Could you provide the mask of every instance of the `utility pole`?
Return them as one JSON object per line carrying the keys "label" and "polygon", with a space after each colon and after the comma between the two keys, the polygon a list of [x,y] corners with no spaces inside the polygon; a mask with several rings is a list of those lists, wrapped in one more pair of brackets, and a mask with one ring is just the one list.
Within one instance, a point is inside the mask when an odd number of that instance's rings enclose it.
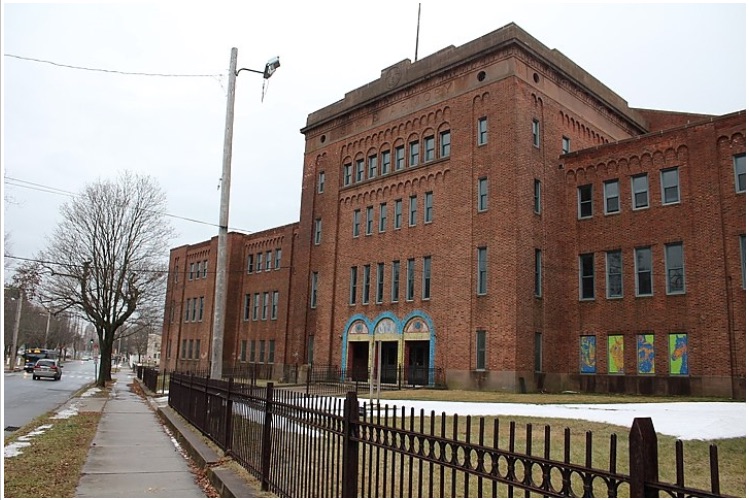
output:
{"label": "utility pole", "polygon": [[18,347],[18,336],[19,332],[22,308],[24,297],[24,292],[22,288],[19,288],[19,295],[17,302],[16,312],[13,330],[11,350],[9,364],[9,369],[11,372],[14,370],[16,362]]}
{"label": "utility pole", "polygon": [[236,71],[238,50],[235,46],[231,51],[226,112],[220,200],[220,208],[215,290],[214,301],[214,311],[212,333],[210,379],[222,379],[223,357],[224,322],[226,303],[226,252],[228,227],[230,192],[232,147],[234,115],[235,89],[237,73]]}

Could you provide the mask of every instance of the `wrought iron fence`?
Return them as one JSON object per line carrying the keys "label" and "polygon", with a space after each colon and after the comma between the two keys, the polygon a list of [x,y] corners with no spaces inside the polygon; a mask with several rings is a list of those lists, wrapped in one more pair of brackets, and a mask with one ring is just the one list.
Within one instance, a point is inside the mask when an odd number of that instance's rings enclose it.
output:
{"label": "wrought iron fence", "polygon": [[137,377],[142,380],[144,385],[153,393],[157,393],[164,394],[168,385],[169,373],[165,370],[161,372],[156,368],[140,365],[136,365],[135,369]]}
{"label": "wrought iron fence", "polygon": [[[261,481],[262,489],[286,497],[487,497],[525,495],[556,497],[583,496],[633,497],[666,495],[676,497],[689,496],[720,497],[716,446],[710,445],[710,492],[684,486],[682,442],[676,441],[676,477],[674,483],[658,481],[657,439],[650,418],[636,418],[629,434],[628,459],[618,454],[619,445],[616,435],[594,441],[591,431],[582,436],[571,436],[569,429],[553,439],[550,427],[545,425],[540,448],[530,425],[522,433],[513,422],[501,433],[499,419],[474,418],[409,412],[386,405],[372,408],[360,403],[355,392],[349,392],[345,398],[325,397],[275,389],[272,383],[262,388],[229,380],[212,380],[204,376],[174,373],[170,379],[169,404]],[[607,467],[593,462],[594,450],[606,449]]]}

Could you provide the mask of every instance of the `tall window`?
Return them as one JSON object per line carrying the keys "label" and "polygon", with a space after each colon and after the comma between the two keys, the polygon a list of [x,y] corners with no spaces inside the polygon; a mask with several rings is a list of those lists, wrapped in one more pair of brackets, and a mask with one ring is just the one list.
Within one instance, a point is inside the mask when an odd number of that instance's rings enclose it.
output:
{"label": "tall window", "polygon": [[631,180],[632,186],[632,203],[633,209],[638,209],[647,208],[649,205],[649,186],[647,174],[640,174],[632,176]]}
{"label": "tall window", "polygon": [[349,303],[352,305],[356,303],[357,289],[357,282],[358,270],[356,266],[352,266],[350,270],[350,298]]}
{"label": "tall window", "polygon": [[407,259],[407,273],[406,296],[406,300],[413,300],[415,293],[415,287],[414,283],[415,279],[415,259]]}
{"label": "tall window", "polygon": [[589,185],[579,186],[578,189],[578,217],[579,219],[592,217],[593,211],[592,185],[588,184]]}
{"label": "tall window", "polygon": [[274,267],[276,270],[280,269],[281,265],[282,249],[280,248],[275,250],[275,262]]}
{"label": "tall window", "polygon": [[318,193],[322,193],[324,192],[325,178],[325,172],[319,172],[318,175]]}
{"label": "tall window", "polygon": [[488,210],[488,179],[485,177],[483,177],[478,180],[477,199],[477,208],[479,212]]}
{"label": "tall window", "polygon": [[246,362],[247,358],[247,340],[242,340],[240,346],[241,344],[240,351],[240,361],[242,362]]}
{"label": "tall window", "polygon": [[205,301],[203,296],[199,297],[198,317],[198,321],[202,321],[203,320],[204,306],[204,301]]}
{"label": "tall window", "polygon": [[479,247],[477,251],[477,292],[479,295],[483,295],[487,293],[487,287],[488,283],[487,276],[487,247]]}
{"label": "tall window", "polygon": [[384,263],[378,263],[376,270],[376,303],[383,303],[384,287]]}
{"label": "tall window", "polygon": [[253,272],[254,268],[254,254],[249,254],[247,260],[247,273],[249,274]]}
{"label": "tall window", "polygon": [[745,193],[745,153],[733,156],[734,171],[735,175],[735,185],[737,193]]}
{"label": "tall window", "polygon": [[352,165],[350,164],[346,164],[343,168],[343,176],[344,186],[347,186],[351,184],[352,180]]}
{"label": "tall window", "polygon": [[399,199],[395,201],[394,218],[394,229],[400,229],[402,225],[402,201],[403,200]]}
{"label": "tall window", "polygon": [[366,235],[371,235],[373,230],[374,208],[370,206],[366,208],[366,225],[365,227]]}
{"label": "tall window", "polygon": [[436,152],[435,137],[433,136],[429,136],[424,139],[424,161],[426,162],[434,160]]}
{"label": "tall window", "polygon": [[193,279],[194,271],[195,267],[195,263],[190,263],[188,278],[189,281]]}
{"label": "tall window", "polygon": [[532,138],[534,147],[539,148],[540,146],[540,123],[537,119],[533,119],[532,124]]}
{"label": "tall window", "polygon": [[389,150],[381,152],[381,174],[384,175],[389,173],[391,164],[391,154]]}
{"label": "tall window", "polygon": [[362,304],[368,304],[370,295],[370,283],[371,265],[363,265],[363,275],[362,298]]}
{"label": "tall window", "polygon": [[269,305],[269,292],[265,292],[264,291],[263,296],[262,321],[263,320],[267,320],[268,316]]}
{"label": "tall window", "polygon": [[662,199],[662,204],[667,204],[678,203],[680,200],[679,174],[678,168],[669,168],[661,171]]}
{"label": "tall window", "polygon": [[208,268],[208,260],[204,260],[203,263],[203,278],[207,278]]}
{"label": "tall window", "polygon": [[666,270],[667,274],[666,290],[668,294],[677,294],[685,292],[685,278],[684,267],[683,244],[681,242],[665,245]]}
{"label": "tall window", "polygon": [[482,117],[478,119],[478,129],[477,131],[478,145],[482,145],[488,143],[488,123],[486,117]]}
{"label": "tall window", "polygon": [[266,253],[265,270],[266,271],[270,271],[272,266],[272,251],[268,250]]}
{"label": "tall window", "polygon": [[540,215],[541,211],[541,181],[537,179],[534,179],[534,212]]}
{"label": "tall window", "polygon": [[450,156],[451,142],[451,138],[450,131],[448,130],[440,133],[440,157],[443,158]]}
{"label": "tall window", "polygon": [[250,319],[251,303],[251,294],[245,294],[244,299],[244,315],[243,317],[244,321],[248,321]]}
{"label": "tall window", "polygon": [[604,206],[606,214],[618,213],[620,211],[619,194],[619,180],[604,181]]}
{"label": "tall window", "polygon": [[433,218],[433,192],[426,192],[424,199],[424,223],[428,223],[432,222]]}
{"label": "tall window", "polygon": [[422,298],[426,300],[431,298],[431,256],[427,256],[423,258],[422,281]]}
{"label": "tall window", "polygon": [[652,256],[650,247],[644,247],[635,249],[636,279],[636,296],[648,296],[653,294],[652,285]]}
{"label": "tall window", "polygon": [[356,167],[355,172],[355,178],[356,182],[362,182],[364,179],[364,160],[362,159],[358,159],[355,163]]}
{"label": "tall window", "polygon": [[271,319],[275,320],[276,319],[277,319],[278,312],[279,292],[277,291],[273,291],[272,295],[271,312]]}
{"label": "tall window", "polygon": [[263,268],[263,254],[264,253],[260,252],[256,254],[256,272],[261,272]]}
{"label": "tall window", "polygon": [[417,198],[415,194],[409,198],[409,226],[416,226],[417,204]]}
{"label": "tall window", "polygon": [[260,303],[260,294],[256,292],[253,296],[253,313],[252,317],[253,321],[257,321],[259,317]]}
{"label": "tall window", "polygon": [[251,339],[250,344],[250,362],[255,362],[256,358],[256,341]]}
{"label": "tall window", "polygon": [[373,155],[368,157],[368,178],[372,179],[376,177],[377,175],[377,155]]}
{"label": "tall window", "polygon": [[268,363],[274,363],[275,359],[275,340],[269,340],[268,343]]}
{"label": "tall window", "polygon": [[534,294],[537,298],[542,296],[542,254],[540,249],[535,249],[535,255],[534,288]]}
{"label": "tall window", "polygon": [[399,299],[399,293],[400,271],[400,261],[397,260],[392,262],[391,285],[391,301],[396,303]]}
{"label": "tall window", "polygon": [[595,298],[594,275],[594,254],[590,253],[588,254],[582,254],[579,256],[580,276],[579,280],[580,282],[580,300],[591,300]]}
{"label": "tall window", "polygon": [[387,220],[387,204],[381,202],[379,212],[379,232],[383,232],[386,230]]}
{"label": "tall window", "polygon": [[265,360],[265,341],[260,339],[259,344],[259,362],[264,364]]}
{"label": "tall window", "polygon": [[312,272],[311,278],[310,301],[310,308],[316,308],[317,304],[318,279],[318,272]]}
{"label": "tall window", "polygon": [[321,243],[322,227],[322,220],[318,218],[318,219],[315,220],[314,241],[314,245],[319,245]]}
{"label": "tall window", "polygon": [[607,298],[621,298],[623,294],[622,267],[622,255],[620,250],[606,252],[606,276]]}
{"label": "tall window", "polygon": [[476,330],[476,370],[486,370],[486,330]]}
{"label": "tall window", "polygon": [[538,373],[543,371],[543,367],[542,360],[543,362],[542,341],[542,334],[536,331],[534,341],[534,371]]}
{"label": "tall window", "polygon": [[405,146],[399,146],[395,148],[395,170],[397,171],[402,170],[405,166]]}
{"label": "tall window", "polygon": [[414,167],[418,165],[419,159],[419,145],[418,141],[414,141],[409,144],[409,167]]}
{"label": "tall window", "polygon": [[571,150],[571,140],[568,138],[563,136],[562,141],[562,154],[566,154],[570,152]]}
{"label": "tall window", "polygon": [[353,224],[352,222],[353,230],[353,236],[355,237],[359,236],[360,232],[360,211],[361,210],[357,209],[353,211]]}

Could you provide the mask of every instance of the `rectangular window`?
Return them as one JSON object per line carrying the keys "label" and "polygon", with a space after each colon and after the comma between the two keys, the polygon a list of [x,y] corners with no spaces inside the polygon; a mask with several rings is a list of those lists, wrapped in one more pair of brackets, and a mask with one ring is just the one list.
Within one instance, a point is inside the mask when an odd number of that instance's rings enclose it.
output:
{"label": "rectangular window", "polygon": [[182,359],[186,359],[187,344],[187,340],[185,339],[182,340],[181,357]]}
{"label": "rectangular window", "polygon": [[427,256],[423,258],[422,281],[422,298],[426,300],[430,299],[431,295],[431,256]]}
{"label": "rectangular window", "polygon": [[260,305],[260,294],[256,292],[253,296],[253,310],[252,319],[253,321],[257,321],[259,317]]}
{"label": "rectangular window", "polygon": [[279,292],[275,290],[272,294],[271,313],[271,319],[273,320],[277,319],[278,312]]}
{"label": "rectangular window", "polygon": [[379,232],[385,232],[387,223],[387,204],[381,202],[379,212]]}
{"label": "rectangular window", "polygon": [[256,344],[255,340],[251,340],[250,343],[250,362],[255,362],[256,358]]}
{"label": "rectangular window", "polygon": [[580,275],[579,279],[580,295],[580,300],[591,300],[595,298],[594,275],[594,254],[590,253],[588,254],[580,254],[579,259]]}
{"label": "rectangular window", "polygon": [[353,305],[356,303],[357,293],[357,282],[358,270],[356,266],[352,266],[350,270],[350,291],[349,304]]}
{"label": "rectangular window", "polygon": [[533,146],[540,149],[540,123],[537,119],[533,119],[532,124],[532,134]]}
{"label": "rectangular window", "polygon": [[310,307],[314,309],[317,305],[317,300],[318,278],[318,272],[312,272],[311,277],[310,301]]}
{"label": "rectangular window", "polygon": [[244,315],[243,317],[244,321],[248,321],[250,319],[251,303],[251,294],[245,294],[244,299]]}
{"label": "rectangular window", "polygon": [[448,130],[440,133],[440,158],[450,157],[451,142],[451,138],[450,131]]}
{"label": "rectangular window", "polygon": [[193,278],[194,272],[194,268],[195,264],[194,263],[190,263],[188,279],[190,282]]}
{"label": "rectangular window", "polygon": [[365,227],[366,235],[371,235],[373,230],[373,226],[374,210],[372,206],[366,208],[366,225]]}
{"label": "rectangular window", "polygon": [[623,298],[622,261],[622,255],[620,250],[606,252],[606,276],[607,298]]}
{"label": "rectangular window", "polygon": [[278,270],[281,266],[282,248],[281,250],[280,248],[275,250],[275,260],[274,269]]}
{"label": "rectangular window", "polygon": [[259,362],[264,364],[265,360],[265,341],[260,339],[259,344]]}
{"label": "rectangular window", "polygon": [[350,164],[348,164],[344,166],[343,174],[344,186],[348,186],[351,184],[352,180],[352,165]]}
{"label": "rectangular window", "polygon": [[406,300],[411,302],[414,298],[415,292],[414,293],[415,283],[414,285],[415,277],[415,259],[407,259],[407,269]]}
{"label": "rectangular window", "polygon": [[668,204],[678,203],[680,200],[679,173],[678,168],[669,168],[661,171],[661,182],[662,190],[661,188],[662,201],[663,205]]}
{"label": "rectangular window", "polygon": [[207,278],[208,268],[208,260],[204,260],[203,265],[203,278]]}
{"label": "rectangular window", "polygon": [[487,247],[479,247],[477,253],[477,292],[479,295],[483,295],[487,293],[488,284],[487,273]]}
{"label": "rectangular window", "polygon": [[356,209],[353,213],[353,224],[352,222],[353,230],[353,235],[354,237],[358,237],[360,233],[360,209]]}
{"label": "rectangular window", "polygon": [[424,199],[424,223],[431,223],[433,219],[433,192],[426,192]]}
{"label": "rectangular window", "polygon": [[355,163],[356,167],[355,168],[355,182],[362,182],[364,179],[364,160],[362,159],[358,159]]}
{"label": "rectangular window", "polygon": [[195,359],[200,359],[200,350],[201,340],[199,339],[198,338],[195,342],[195,352],[194,350]]}
{"label": "rectangular window", "polygon": [[581,186],[578,187],[578,217],[579,219],[592,217],[593,210],[592,184]]}
{"label": "rectangular window", "polygon": [[638,174],[631,177],[632,191],[632,203],[633,209],[638,209],[647,208],[649,205],[649,191],[648,174]]}
{"label": "rectangular window", "polygon": [[377,155],[373,155],[368,157],[368,178],[371,179],[376,177],[377,175]]}
{"label": "rectangular window", "polygon": [[272,251],[268,250],[266,253],[265,266],[265,271],[270,271],[272,266]]}
{"label": "rectangular window", "polygon": [[542,341],[542,334],[536,331],[534,339],[534,372],[538,373],[543,371],[543,367],[542,360],[543,362]]}
{"label": "rectangular window", "polygon": [[568,138],[563,136],[562,141],[562,154],[566,154],[570,152],[571,148],[571,140]]}
{"label": "rectangular window", "polygon": [[683,244],[680,242],[665,245],[666,275],[666,290],[668,294],[679,294],[685,292],[685,272],[684,265]]}
{"label": "rectangular window", "polygon": [[534,294],[537,298],[542,296],[542,254],[540,249],[535,249],[535,256],[534,289]]}
{"label": "rectangular window", "polygon": [[197,298],[193,298],[192,303],[192,315],[191,319],[194,323],[195,322],[197,318],[197,306],[198,300]]}
{"label": "rectangular window", "polygon": [[400,270],[400,261],[395,260],[392,264],[391,287],[391,301],[396,303],[399,299],[399,292]]}
{"label": "rectangular window", "polygon": [[189,321],[190,307],[191,299],[187,298],[189,299],[186,299],[185,310],[185,316],[184,321],[187,322]]}
{"label": "rectangular window", "polygon": [[174,271],[174,282],[177,283],[179,282],[179,266],[177,262],[175,260]]}
{"label": "rectangular window", "polygon": [[381,174],[384,175],[389,173],[391,164],[391,155],[389,150],[381,152]]}
{"label": "rectangular window", "polygon": [[537,215],[541,213],[541,181],[537,179],[534,179],[534,211]]}
{"label": "rectangular window", "polygon": [[241,342],[240,355],[240,361],[242,362],[246,362],[247,358],[247,340],[242,340]]}
{"label": "rectangular window", "polygon": [[199,299],[198,316],[198,321],[202,322],[203,318],[204,308],[204,303],[205,299],[202,295]]}
{"label": "rectangular window", "polygon": [[254,270],[254,254],[249,254],[247,258],[247,273],[249,274],[253,272]]}
{"label": "rectangular window", "polygon": [[652,256],[650,247],[644,247],[635,249],[636,281],[636,296],[649,296],[653,294],[652,285]]}
{"label": "rectangular window", "polygon": [[745,238],[745,234],[741,234],[739,238],[741,259],[740,264],[741,264],[742,280],[742,288],[746,289],[746,257]]}
{"label": "rectangular window", "polygon": [[188,348],[187,359],[193,359],[193,352],[194,340],[190,339],[189,341],[188,339]]}
{"label": "rectangular window", "polygon": [[275,359],[275,340],[269,340],[268,343],[268,363],[274,363]]}
{"label": "rectangular window", "polygon": [[477,133],[478,141],[478,145],[485,145],[488,141],[488,122],[486,117],[478,118],[478,129]]}
{"label": "rectangular window", "polygon": [[435,137],[433,136],[429,136],[424,139],[424,161],[426,162],[431,161],[435,159],[436,152]]}
{"label": "rectangular window", "polygon": [[322,229],[322,222],[319,218],[315,220],[314,241],[314,245],[319,245],[321,243]]}
{"label": "rectangular window", "polygon": [[414,195],[409,197],[409,226],[416,226],[417,204],[417,196]]}
{"label": "rectangular window", "polygon": [[405,166],[405,146],[399,146],[395,148],[395,170],[397,171],[402,170]]}
{"label": "rectangular window", "polygon": [[324,192],[325,178],[325,172],[319,172],[318,175],[318,193],[322,193]]}
{"label": "rectangular window", "polygon": [[476,330],[476,370],[486,370],[486,330]]}
{"label": "rectangular window", "polygon": [[371,265],[364,265],[363,269],[362,304],[368,304],[370,296],[370,283]]}
{"label": "rectangular window", "polygon": [[263,296],[262,320],[267,320],[268,316],[269,305],[269,292],[265,292],[264,291]]}
{"label": "rectangular window", "polygon": [[376,270],[376,303],[383,303],[384,287],[384,263],[378,263]]}
{"label": "rectangular window", "polygon": [[262,271],[263,267],[263,254],[264,253],[260,252],[256,254],[256,271],[258,272]]}
{"label": "rectangular window", "polygon": [[202,273],[202,263],[200,260],[196,265],[196,273],[195,278],[198,279],[201,277]]}
{"label": "rectangular window", "polygon": [[488,210],[488,179],[485,177],[478,179],[477,196],[477,210],[480,212]]}
{"label": "rectangular window", "polygon": [[419,161],[419,145],[418,141],[414,141],[409,144],[409,167],[414,167],[418,165]]}
{"label": "rectangular window", "polygon": [[400,229],[402,225],[402,200],[399,199],[395,201],[394,225],[394,229]]}
{"label": "rectangular window", "polygon": [[735,155],[733,159],[735,178],[735,187],[737,193],[745,193],[745,153],[743,154]]}
{"label": "rectangular window", "polygon": [[619,194],[619,180],[604,181],[604,209],[606,214],[618,213],[620,211]]}

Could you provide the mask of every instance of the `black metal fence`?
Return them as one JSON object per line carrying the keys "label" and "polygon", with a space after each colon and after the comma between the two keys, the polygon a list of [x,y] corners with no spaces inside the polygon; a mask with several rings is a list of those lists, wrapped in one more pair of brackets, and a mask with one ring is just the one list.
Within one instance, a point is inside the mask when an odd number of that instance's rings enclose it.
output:
{"label": "black metal fence", "polygon": [[[275,389],[272,383],[262,388],[229,380],[213,380],[193,375],[172,373],[170,380],[169,404],[261,481],[263,490],[287,497],[457,497],[538,496],[559,497],[582,496],[636,497],[665,495],[676,497],[689,496],[720,497],[716,446],[709,446],[710,492],[685,486],[682,444],[677,440],[674,460],[676,473],[673,483],[659,481],[656,434],[649,418],[636,418],[629,435],[628,459],[618,454],[617,435],[595,441],[591,432],[573,437],[567,428],[561,437],[552,435],[550,427],[545,425],[542,440],[535,439],[530,424],[522,433],[512,421],[505,432],[500,432],[499,420],[408,412],[389,406],[370,408],[360,403],[355,392],[349,392],[345,398],[323,397]],[[594,452],[600,455],[604,451],[593,466]],[[602,459],[608,463],[604,468],[598,464]]]}
{"label": "black metal fence", "polygon": [[140,365],[135,365],[136,377],[142,380],[144,385],[153,393],[157,393],[164,394],[168,385],[169,373],[165,370],[161,372],[157,368]]}

